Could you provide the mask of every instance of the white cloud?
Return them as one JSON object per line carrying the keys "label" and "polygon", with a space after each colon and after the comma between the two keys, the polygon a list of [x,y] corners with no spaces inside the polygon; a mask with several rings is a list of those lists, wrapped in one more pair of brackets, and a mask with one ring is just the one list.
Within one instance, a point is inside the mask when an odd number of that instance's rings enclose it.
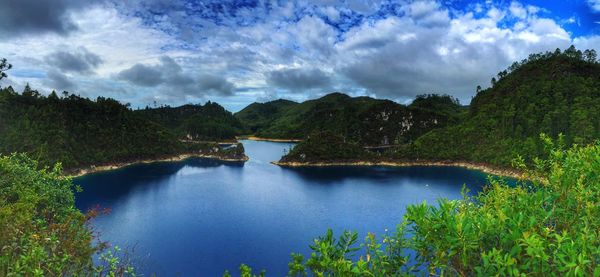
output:
{"label": "white cloud", "polygon": [[[71,32],[68,38],[60,35],[50,33],[39,36],[25,36],[9,40],[0,41],[1,55],[6,56],[18,69],[45,69],[50,70],[53,66],[47,66],[36,61],[66,48],[75,48],[83,46],[88,51],[100,57],[104,63],[97,66],[95,70],[100,77],[108,78],[111,74],[142,60],[152,59],[164,54],[161,47],[170,43],[174,43],[174,39],[161,32],[143,26],[139,19],[124,17],[115,10],[105,6],[98,6],[91,9],[74,14],[72,20],[78,26],[78,30]],[[53,89],[42,84],[37,84],[48,90]]]}
{"label": "white cloud", "polygon": [[328,7],[322,8],[322,12],[328,17],[328,19],[334,22],[335,22],[339,21],[340,17],[340,15],[339,11],[335,8],[331,6],[326,6]]}
{"label": "white cloud", "polygon": [[511,3],[509,9],[513,16],[523,19],[527,17],[527,11],[523,5],[518,2],[514,1],[512,2]]}
{"label": "white cloud", "polygon": [[[142,106],[158,100],[166,104],[179,104],[209,99],[201,93],[195,93],[197,88],[221,93],[212,93],[209,97],[237,109],[259,97],[265,98],[291,97],[299,101],[313,94],[338,90],[357,95],[366,94],[406,101],[417,94],[434,92],[451,93],[468,103],[477,85],[487,85],[492,76],[515,61],[525,58],[531,53],[568,47],[572,43],[582,49],[600,46],[598,37],[573,37],[560,25],[566,23],[552,17],[540,8],[514,1],[507,5],[497,6],[491,2],[477,4],[464,11],[452,10],[435,1],[410,1],[385,16],[364,17],[353,21],[346,18],[350,12],[375,13],[380,3],[376,1],[355,1],[341,6],[332,0],[324,5],[289,2],[274,6],[269,12],[240,9],[240,17],[224,17],[221,24],[200,15],[188,16],[183,9],[175,9],[163,15],[144,19],[134,16],[140,5],[139,0],[111,5],[97,5],[90,9],[72,11],[70,21],[78,27],[65,35],[48,33],[0,41],[0,57],[6,57],[20,70],[42,70],[47,78],[36,78],[11,76],[10,82],[21,84],[31,82],[33,86],[48,91],[59,86],[73,88],[83,95],[92,96],[104,95]],[[75,71],[61,72],[47,65],[45,57],[63,50],[76,49],[80,47],[101,58],[102,62],[82,71],[96,74],[81,74]],[[160,59],[165,56],[171,57],[178,67],[167,67],[176,74],[160,75],[164,80],[156,84],[142,78],[130,78],[125,81],[114,78],[121,72],[138,73],[166,66]],[[236,20],[258,18],[255,23],[237,25]],[[326,22],[334,22],[348,31],[342,32]],[[170,85],[187,81],[188,85]],[[167,1],[155,5],[172,4]]]}
{"label": "white cloud", "polygon": [[587,0],[587,2],[592,11],[596,12],[600,12],[600,0]]}
{"label": "white cloud", "polygon": [[[472,13],[465,13],[452,19],[448,24],[434,28],[420,25],[415,21],[404,18],[388,18],[373,24],[363,24],[350,31],[343,42],[338,45],[340,60],[345,61],[338,64],[344,74],[358,85],[380,96],[393,98],[412,97],[417,94],[434,92],[451,93],[459,97],[463,102],[467,102],[478,83],[485,86],[494,75],[516,60],[521,60],[531,53],[567,47],[571,42],[570,35],[555,22],[549,19],[526,16],[526,11],[517,11],[525,14],[518,14],[521,18],[515,28],[502,27],[500,22],[508,11],[493,7],[487,10],[486,17],[475,18]],[[392,39],[402,34],[415,34],[407,41]]]}
{"label": "white cloud", "polygon": [[600,35],[596,35],[594,36],[574,38],[573,43],[578,49],[596,49],[598,53],[599,51],[600,53]]}

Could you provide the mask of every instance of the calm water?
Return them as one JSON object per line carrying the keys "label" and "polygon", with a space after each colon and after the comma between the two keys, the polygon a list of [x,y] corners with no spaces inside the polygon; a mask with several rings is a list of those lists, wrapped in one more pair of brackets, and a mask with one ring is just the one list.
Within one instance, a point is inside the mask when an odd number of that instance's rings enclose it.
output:
{"label": "calm water", "polygon": [[240,263],[246,263],[256,269],[266,269],[268,276],[285,276],[291,252],[309,253],[308,246],[315,237],[322,235],[331,227],[337,234],[346,229],[357,230],[362,239],[369,230],[380,235],[386,228],[393,229],[403,216],[406,205],[426,201],[433,204],[439,196],[458,200],[463,183],[475,193],[485,181],[485,175],[479,172],[455,167],[415,167],[403,168],[365,167],[294,169],[285,169],[268,163],[278,159],[291,144],[265,142],[243,141],[250,160],[243,165],[226,163],[202,159],[191,159],[183,162],[143,164],[77,178],[75,182],[83,187],[84,192],[77,195],[77,205],[82,211],[97,205],[111,208],[111,213],[96,219],[93,224],[101,234],[101,239],[126,248],[134,248],[138,270],[147,275],[155,272],[160,276],[221,276],[225,268],[236,274]]}

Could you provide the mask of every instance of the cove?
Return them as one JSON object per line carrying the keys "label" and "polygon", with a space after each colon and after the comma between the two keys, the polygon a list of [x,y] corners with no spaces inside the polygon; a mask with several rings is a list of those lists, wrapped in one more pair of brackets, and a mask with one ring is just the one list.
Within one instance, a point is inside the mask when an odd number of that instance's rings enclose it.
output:
{"label": "cove", "polygon": [[321,236],[331,227],[337,236],[344,230],[357,230],[361,242],[368,231],[381,236],[385,229],[393,230],[401,220],[407,205],[424,202],[435,204],[436,198],[460,199],[463,183],[474,194],[481,190],[486,181],[486,173],[457,167],[358,167],[282,168],[269,163],[280,158],[294,144],[259,141],[242,141],[250,160],[244,164],[223,162],[206,159],[190,159],[179,162],[163,162],[134,165],[115,170],[91,174],[76,178],[73,182],[83,187],[83,192],[75,194],[77,207],[83,211],[96,206],[112,209],[110,213],[94,219],[93,226],[100,234],[102,240],[132,251],[137,271],[147,276],[220,276],[227,269],[236,276],[240,264],[244,262],[256,270],[265,269],[268,276],[285,276],[291,252],[310,254],[309,245],[315,237]]}

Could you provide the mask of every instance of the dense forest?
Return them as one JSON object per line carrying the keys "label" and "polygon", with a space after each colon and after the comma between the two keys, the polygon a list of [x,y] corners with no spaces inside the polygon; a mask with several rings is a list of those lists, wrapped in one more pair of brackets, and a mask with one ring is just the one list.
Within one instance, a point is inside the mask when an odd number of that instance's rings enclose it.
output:
{"label": "dense forest", "polygon": [[156,108],[152,108],[146,107],[145,109],[137,110],[135,112],[152,121],[166,127],[174,133],[178,138],[187,140],[214,141],[235,140],[236,136],[243,135],[247,132],[241,122],[230,112],[215,102],[208,101],[205,105],[185,105],[178,107],[171,107],[167,106]]}
{"label": "dense forest", "polygon": [[124,105],[112,99],[98,97],[95,101],[72,94],[65,93],[60,97],[54,92],[45,97],[27,85],[22,93],[17,93],[11,87],[0,89],[0,153],[8,154],[15,152],[27,153],[44,165],[51,165],[59,161],[67,168],[145,158],[153,158],[180,152],[184,150],[172,133],[163,127],[136,114]]}
{"label": "dense forest", "polygon": [[[449,99],[438,96],[420,96],[408,107],[437,113],[428,115],[437,121],[444,120],[434,128],[417,124],[421,122],[430,123],[432,120],[416,120],[409,125],[412,135],[403,132],[405,140],[396,139],[389,141],[391,134],[385,132],[406,126],[403,120],[406,116],[394,118],[388,122],[389,127],[373,121],[366,117],[361,119],[363,133],[373,134],[368,141],[344,132],[335,132],[344,135],[344,140],[355,142],[362,146],[370,146],[373,141],[388,142],[396,146],[378,155],[386,160],[435,160],[480,162],[502,166],[511,166],[511,162],[519,156],[529,163],[535,158],[543,155],[543,144],[539,137],[542,132],[555,139],[562,133],[566,145],[590,143],[600,137],[600,65],[593,50],[580,51],[572,47],[564,51],[556,51],[530,55],[528,59],[515,63],[492,79],[492,86],[486,89],[477,88],[477,93],[467,110],[448,103]],[[306,151],[307,146],[300,143],[296,151],[292,150],[282,161],[300,161],[308,152],[316,156],[340,156],[324,148],[320,150],[327,151],[315,155],[315,151]],[[362,153],[355,158],[373,157]],[[304,144],[318,145],[314,139]]]}
{"label": "dense forest", "polygon": [[356,142],[348,141],[341,135],[328,131],[311,133],[303,142],[298,144],[293,148],[279,161],[283,163],[290,162],[316,163],[339,162],[350,162],[358,160],[367,161],[378,158],[378,156],[366,150]]}
{"label": "dense forest", "polygon": [[397,155],[412,158],[463,160],[485,162],[498,165],[509,165],[518,154],[529,162],[543,154],[543,145],[539,137],[541,132],[555,139],[563,133],[566,145],[579,144],[589,144],[600,137],[600,65],[593,50],[580,51],[571,46],[568,50],[529,55],[528,59],[515,63],[492,79],[492,86],[484,90],[478,89],[476,96],[472,100],[467,118],[460,124],[432,131],[418,139],[407,147],[398,151]]}
{"label": "dense forest", "polygon": [[249,105],[240,111],[235,113],[235,117],[239,119],[249,130],[252,133],[262,136],[265,136],[257,133],[259,130],[263,130],[269,126],[285,112],[289,109],[299,104],[289,100],[281,99],[264,103],[260,103],[256,102]]}
{"label": "dense forest", "polygon": [[374,99],[369,97],[353,97],[340,93],[331,93],[315,100],[311,100],[298,104],[279,100],[262,104],[254,103],[235,115],[245,123],[257,119],[260,124],[252,126],[256,136],[270,138],[299,139],[307,138],[311,133],[324,130],[339,134],[362,145],[374,146],[396,144],[408,142],[433,129],[443,127],[458,122],[463,110],[456,99],[446,95],[421,95],[411,105],[406,106],[387,100]]}
{"label": "dense forest", "polygon": [[[0,153],[7,154],[18,152],[28,154],[46,167],[60,161],[66,169],[82,168],[86,166],[125,162],[143,159],[151,159],[185,153],[192,153],[236,159],[245,156],[234,151],[219,151],[216,144],[196,141],[200,139],[213,140],[232,139],[239,129],[228,128],[240,124],[231,114],[216,104],[208,103],[203,106],[184,106],[180,108],[163,108],[154,110],[132,111],[129,107],[109,98],[98,97],[95,101],[65,92],[60,96],[53,92],[45,96],[27,86],[22,93],[16,93],[11,86],[0,90]],[[178,111],[188,110],[192,111],[189,116],[179,116]],[[194,141],[180,141],[190,132]],[[214,118],[223,119],[223,124]]]}

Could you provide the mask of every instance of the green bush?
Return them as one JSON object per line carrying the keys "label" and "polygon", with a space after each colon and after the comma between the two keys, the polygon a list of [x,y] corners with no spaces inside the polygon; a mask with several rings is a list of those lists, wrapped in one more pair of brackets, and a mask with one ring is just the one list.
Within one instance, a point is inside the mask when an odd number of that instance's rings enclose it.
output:
{"label": "green bush", "polygon": [[56,166],[51,170],[36,170],[38,164],[23,154],[0,157],[0,276],[109,276],[133,274],[132,267],[122,263],[110,251],[101,255],[101,259],[106,266],[94,266],[92,259],[93,254],[102,252],[106,245],[102,243],[93,244],[94,234],[87,226],[87,221],[96,215],[95,211],[83,215],[74,205],[73,185],[70,179],[61,176],[60,166]]}

